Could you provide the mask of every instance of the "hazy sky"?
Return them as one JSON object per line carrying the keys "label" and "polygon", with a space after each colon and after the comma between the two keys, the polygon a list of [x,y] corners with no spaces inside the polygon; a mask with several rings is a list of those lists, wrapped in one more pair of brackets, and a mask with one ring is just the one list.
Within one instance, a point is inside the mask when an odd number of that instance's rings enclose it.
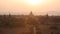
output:
{"label": "hazy sky", "polygon": [[51,14],[56,15],[60,15],[60,0],[45,0],[41,3],[34,5],[33,5],[28,2],[26,1],[28,0],[0,0],[0,14],[7,14],[11,13],[12,14],[29,14],[30,10],[31,11],[36,15],[43,14],[43,15],[49,13],[51,16]]}

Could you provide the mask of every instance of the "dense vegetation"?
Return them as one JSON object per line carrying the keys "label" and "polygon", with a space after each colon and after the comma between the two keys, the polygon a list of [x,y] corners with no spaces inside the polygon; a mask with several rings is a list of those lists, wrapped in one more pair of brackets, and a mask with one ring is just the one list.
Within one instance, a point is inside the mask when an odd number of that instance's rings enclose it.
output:
{"label": "dense vegetation", "polygon": [[32,18],[33,17],[26,16],[22,16],[16,15],[18,16],[14,15],[0,15],[0,27],[24,27],[28,24],[29,25],[33,25],[44,24],[45,22],[49,22],[60,23],[60,16],[36,16]]}

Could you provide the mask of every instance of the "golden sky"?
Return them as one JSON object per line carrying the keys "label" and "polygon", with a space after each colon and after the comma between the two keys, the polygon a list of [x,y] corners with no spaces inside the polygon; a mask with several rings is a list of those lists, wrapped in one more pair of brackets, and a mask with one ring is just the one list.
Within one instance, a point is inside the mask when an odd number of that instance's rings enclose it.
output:
{"label": "golden sky", "polygon": [[[35,0],[36,1],[32,0],[30,1],[30,0],[0,0],[0,14],[8,14],[8,13],[11,13],[11,14],[29,14],[30,11],[32,11],[35,15],[46,14],[46,13],[49,13],[49,14],[59,15],[60,14],[59,12],[60,12],[60,0],[41,0],[38,2],[38,0]],[[37,2],[36,2],[37,1]]]}

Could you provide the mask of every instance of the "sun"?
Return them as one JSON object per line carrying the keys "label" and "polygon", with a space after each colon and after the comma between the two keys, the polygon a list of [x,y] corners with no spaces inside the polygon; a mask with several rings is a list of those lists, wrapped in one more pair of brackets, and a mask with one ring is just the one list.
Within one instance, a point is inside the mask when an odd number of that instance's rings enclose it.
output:
{"label": "sun", "polygon": [[27,2],[33,5],[39,4],[43,2],[45,0],[27,0]]}

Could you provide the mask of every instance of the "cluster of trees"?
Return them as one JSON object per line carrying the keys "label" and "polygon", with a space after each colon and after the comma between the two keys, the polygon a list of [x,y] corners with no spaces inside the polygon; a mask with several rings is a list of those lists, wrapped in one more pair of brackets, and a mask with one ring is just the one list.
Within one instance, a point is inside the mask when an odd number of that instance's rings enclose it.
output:
{"label": "cluster of trees", "polygon": [[[40,24],[44,24],[45,22],[49,20],[49,21],[57,23],[58,22],[59,24],[60,20],[60,17],[58,16],[53,16],[55,17],[51,16],[37,16],[39,17],[35,16],[36,18],[28,18],[26,21],[25,17],[23,18],[24,17],[20,18],[21,17],[17,18],[15,18],[19,16],[11,15],[0,15],[0,27],[25,27],[26,24],[33,25],[38,25],[40,22]],[[38,19],[38,21],[36,21],[36,19],[37,17]]]}
{"label": "cluster of trees", "polygon": [[60,22],[60,16],[40,16],[39,19],[40,23],[43,24],[47,22],[51,22],[57,24],[59,24]]}
{"label": "cluster of trees", "polygon": [[0,27],[23,27],[24,25],[24,19],[22,18],[16,18],[15,16],[9,15],[0,15]]}

